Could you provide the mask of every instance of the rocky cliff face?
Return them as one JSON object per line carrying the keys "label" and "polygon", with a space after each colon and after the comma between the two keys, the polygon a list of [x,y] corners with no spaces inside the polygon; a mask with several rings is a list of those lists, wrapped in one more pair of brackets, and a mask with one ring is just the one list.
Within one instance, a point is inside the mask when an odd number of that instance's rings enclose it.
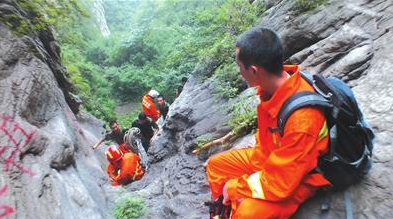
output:
{"label": "rocky cliff face", "polygon": [[[205,176],[204,163],[208,156],[219,151],[223,151],[225,148],[211,148],[198,156],[192,155],[190,153],[197,143],[198,137],[203,137],[215,139],[228,133],[231,129],[225,124],[229,119],[233,105],[241,98],[255,98],[253,89],[249,89],[245,91],[237,98],[228,102],[219,97],[215,92],[215,86],[212,80],[203,80],[203,75],[210,75],[216,66],[215,62],[204,66],[199,66],[186,84],[182,93],[171,106],[167,119],[158,135],[155,139],[149,151],[150,158],[153,163],[147,174],[141,181],[133,183],[128,190],[145,197],[149,212],[146,218],[186,218],[195,219],[208,217],[207,209],[203,205],[204,201],[210,200],[209,189]],[[244,146],[254,143],[253,135],[243,139],[241,145]]]}
{"label": "rocky cliff face", "polygon": [[[377,133],[374,155],[374,166],[368,178],[359,185],[351,188],[350,192],[356,218],[389,218],[393,216],[391,209],[393,205],[390,199],[393,191],[392,179],[389,175],[393,156],[390,138],[392,118],[392,111],[393,104],[391,84],[393,71],[391,61],[393,57],[391,52],[393,40],[393,1],[365,1],[357,0],[344,2],[334,1],[310,15],[304,15],[297,17],[291,17],[291,5],[283,1],[269,11],[263,23],[266,26],[276,29],[280,34],[285,43],[289,62],[302,64],[303,68],[313,73],[321,73],[325,75],[333,75],[343,79],[351,85],[368,120]],[[336,194],[333,199],[333,207],[328,218],[344,218],[344,208],[342,194]],[[316,200],[312,200],[299,211],[297,218],[316,218],[319,209]]]}
{"label": "rocky cliff face", "polygon": [[[51,33],[42,31],[37,35],[18,37],[7,27],[0,22],[0,170],[0,217],[15,218],[108,218],[112,210],[114,200],[118,191],[109,186],[107,177],[103,167],[104,163],[100,161],[90,147],[97,141],[97,137],[102,130],[102,123],[96,119],[87,115],[81,115],[75,116],[74,112],[78,112],[78,103],[71,99],[72,95],[69,91],[70,85],[66,78],[64,69],[61,65],[59,59],[59,49]],[[13,13],[20,19],[25,19],[25,12],[20,10],[12,1],[0,1],[0,15]]]}
{"label": "rocky cliff face", "polygon": [[[304,69],[312,73],[336,76],[348,82],[353,88],[367,119],[375,130],[377,134],[374,156],[374,166],[368,177],[360,184],[351,188],[350,192],[355,218],[391,218],[393,214],[391,210],[393,206],[391,199],[393,191],[391,172],[393,153],[391,142],[393,95],[390,85],[393,79],[392,61],[393,29],[393,2],[384,0],[367,0],[331,1],[312,12],[300,13],[294,1],[284,0],[280,1],[262,1],[269,7],[260,24],[278,31],[284,43],[288,63],[301,64]],[[202,80],[205,75],[209,75],[216,65],[213,64],[197,68],[181,95],[171,106],[168,118],[149,151],[154,163],[144,179],[130,186],[129,190],[142,195],[147,199],[150,213],[146,218],[207,218],[208,209],[202,203],[209,199],[209,188],[207,184],[203,165],[206,157],[220,150],[214,148],[198,158],[188,153],[198,136],[208,135],[219,138],[228,132],[226,122],[230,116],[226,110],[232,106],[233,102],[226,102],[214,95],[214,85],[208,80]],[[300,208],[294,218],[317,218],[321,216],[320,210],[321,198],[316,196]],[[332,195],[331,210],[322,216],[326,218],[345,218],[345,211],[342,192]],[[252,136],[247,136],[240,144],[245,145],[253,141]],[[247,95],[247,91],[241,95]]]}
{"label": "rocky cliff face", "polygon": [[[24,36],[23,41],[29,51],[48,66],[53,73],[59,87],[64,95],[66,102],[74,113],[79,112],[79,108],[81,101],[75,94],[71,93],[71,84],[67,78],[65,69],[60,62],[60,48],[53,35],[50,31],[43,30],[33,33],[33,32],[28,36]],[[0,18],[4,18],[5,22],[8,17],[12,17],[12,21],[7,21],[15,25],[19,24],[23,21],[29,21],[29,14],[16,5],[15,1],[9,0],[2,0],[0,3]],[[12,45],[5,45],[1,47],[1,52],[10,56],[9,58],[4,58],[0,65],[5,66],[12,66],[17,62],[19,57],[23,51],[17,49]],[[8,70],[7,74],[11,74],[13,70]],[[2,69],[5,75],[6,68]],[[5,35],[7,31],[0,32]],[[7,54],[6,52],[9,52],[13,54]],[[7,29],[4,26],[3,29]],[[5,38],[5,36],[1,38]]]}
{"label": "rocky cliff face", "polygon": [[[11,218],[108,218],[116,198],[120,191],[109,186],[104,167],[103,154],[93,152],[90,147],[102,133],[102,123],[87,115],[75,116],[78,104],[69,92],[70,85],[66,79],[64,70],[59,61],[59,49],[49,32],[43,32],[35,36],[16,37],[5,25],[0,24],[0,166],[0,217],[6,214]],[[337,76],[348,82],[353,88],[367,119],[377,133],[374,155],[375,164],[370,175],[360,184],[351,188],[350,193],[356,218],[391,218],[393,187],[392,168],[393,149],[391,143],[393,116],[393,90],[390,85],[393,81],[393,52],[393,2],[385,0],[356,0],[342,1],[334,0],[312,12],[301,14],[292,0],[270,1],[262,1],[269,7],[260,24],[272,28],[280,34],[285,46],[288,63],[300,64],[309,72]],[[189,155],[199,136],[220,137],[230,131],[226,124],[231,115],[230,110],[239,99],[254,98],[252,89],[245,90],[240,96],[228,102],[216,95],[214,81],[206,78],[218,66],[214,62],[197,68],[178,99],[173,103],[162,129],[149,150],[152,165],[143,179],[127,187],[128,192],[144,196],[149,212],[144,218],[208,218],[208,209],[202,205],[210,196],[203,165],[208,156],[225,149],[212,148],[199,156]],[[321,198],[316,196],[301,207],[294,218],[319,218]],[[332,208],[324,218],[344,218],[343,194],[337,193],[332,196]],[[9,1],[2,0],[0,4],[0,15],[14,13],[23,20],[26,14]],[[235,143],[232,147],[243,147],[253,143],[253,135],[248,135]]]}

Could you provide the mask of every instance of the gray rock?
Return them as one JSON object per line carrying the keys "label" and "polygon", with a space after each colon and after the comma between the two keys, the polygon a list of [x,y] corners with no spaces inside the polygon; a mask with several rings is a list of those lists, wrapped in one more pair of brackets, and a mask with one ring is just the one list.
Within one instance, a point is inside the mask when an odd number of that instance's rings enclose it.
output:
{"label": "gray rock", "polygon": [[[224,148],[213,147],[198,156],[190,154],[191,150],[195,147],[198,139],[202,136],[208,136],[213,139],[224,136],[231,130],[226,124],[230,116],[230,112],[233,106],[241,98],[254,98],[255,90],[251,89],[243,92],[240,97],[230,101],[227,101],[218,95],[214,89],[214,85],[212,80],[202,80],[205,75],[209,75],[212,68],[207,67],[203,73],[198,67],[193,75],[188,81],[181,94],[170,107],[167,118],[157,136],[148,151],[153,163],[143,179],[128,186],[128,190],[144,197],[147,201],[147,206],[149,210],[149,214],[144,217],[149,218],[204,218],[207,214],[207,208],[202,204],[206,201],[210,199],[209,190],[205,174],[204,162],[209,155],[225,150]],[[253,141],[252,138],[247,144]]]}
{"label": "gray rock", "polygon": [[[26,45],[23,47],[16,47],[11,44],[4,44],[1,46],[2,50],[1,52],[7,53],[7,56],[4,56],[2,61],[0,61],[0,68],[5,65],[12,67],[18,59],[20,53],[27,49],[38,58],[46,64],[46,68],[50,68],[52,73],[55,77],[60,88],[65,97],[66,102],[74,113],[78,113],[79,111],[80,101],[74,94],[70,93],[72,86],[67,77],[65,68],[61,65],[60,54],[60,48],[55,39],[51,31],[45,30],[36,31],[34,30],[28,30],[29,34],[30,35],[21,37]],[[0,19],[8,15],[14,16],[15,21],[11,22],[17,25],[15,22],[20,22],[22,21],[29,22],[27,12],[23,11],[16,3],[14,0],[0,1]],[[2,34],[7,34],[7,31],[1,31],[0,34],[3,37],[7,37]],[[4,72],[5,76],[8,73]]]}
{"label": "gray rock", "polygon": [[[66,101],[66,91],[62,83],[60,74],[65,72],[58,62],[59,49],[54,42],[48,41],[42,43],[40,49],[45,56],[43,60],[27,43],[26,40],[16,36],[4,25],[0,23],[0,150],[5,150],[0,153],[0,188],[6,186],[8,190],[0,197],[0,205],[7,205],[13,208],[15,212],[7,218],[49,218],[109,218],[113,211],[114,203],[120,192],[120,188],[111,187],[105,171],[104,155],[93,151],[91,147],[98,139],[102,132],[102,122],[90,116],[81,114],[77,119]],[[46,36],[43,32],[39,39],[51,39],[52,35]],[[2,2],[0,10],[6,6]],[[12,162],[7,166],[8,160]]]}
{"label": "gray rock", "polygon": [[[254,98],[251,90],[246,90],[238,97],[228,102],[216,94],[214,81],[211,76],[218,63],[214,61],[197,67],[180,95],[172,105],[162,128],[148,151],[152,164],[143,179],[128,186],[126,192],[110,186],[104,170],[106,163],[102,148],[97,152],[92,151],[91,147],[103,133],[102,122],[88,115],[74,115],[76,105],[70,104],[69,84],[64,75],[64,69],[58,62],[59,49],[51,34],[18,38],[6,27],[0,24],[0,104],[1,120],[6,115],[13,119],[5,128],[11,129],[16,123],[28,133],[35,133],[32,141],[20,148],[20,155],[14,159],[19,164],[30,169],[33,175],[25,174],[15,165],[8,171],[0,171],[0,186],[7,185],[9,189],[1,199],[1,204],[11,205],[16,211],[10,218],[109,218],[120,191],[124,195],[141,195],[144,199],[149,212],[143,218],[208,218],[208,210],[202,203],[210,199],[210,193],[205,174],[204,162],[210,155],[221,152],[226,148],[211,148],[198,156],[189,154],[201,136],[216,138],[223,136],[231,130],[226,124],[231,116],[231,109],[241,98]],[[333,0],[311,12],[302,14],[297,11],[293,0],[264,1],[269,6],[261,24],[277,31],[283,40],[288,63],[300,64],[310,72],[340,77],[351,85],[368,120],[377,133],[374,155],[374,167],[364,181],[349,189],[356,218],[391,218],[393,205],[391,198],[393,194],[392,162],[393,150],[391,143],[393,128],[393,90],[390,85],[393,81],[393,38],[392,34],[393,20],[393,2],[384,0],[350,0],[344,2]],[[319,218],[322,197],[315,197],[303,204],[293,218]],[[344,218],[345,210],[342,192],[331,196],[331,209],[325,218]],[[24,14],[10,1],[1,1],[0,14],[11,13]],[[249,134],[232,145],[237,148],[253,144],[253,135]],[[23,132],[17,132],[12,134],[18,143],[25,139]],[[10,140],[1,132],[0,145],[10,145]],[[8,150],[3,154],[10,155]]]}
{"label": "gray rock", "polygon": [[[392,127],[393,90],[390,85],[393,79],[392,52],[393,2],[381,0],[368,1],[364,0],[338,1],[333,0],[311,12],[302,14],[297,11],[294,1],[285,0],[281,1],[265,1],[269,6],[261,25],[277,30],[284,43],[288,63],[301,64],[304,69],[314,74],[321,73],[327,76],[336,76],[349,83],[352,87],[367,119],[375,130],[377,134],[374,156],[374,166],[371,172],[363,182],[349,189],[355,218],[391,218],[393,205],[391,199],[393,191],[391,172],[393,153],[393,149],[391,145]],[[211,149],[198,159],[188,154],[190,148],[199,136],[220,137],[229,130],[225,125],[230,116],[221,109],[228,109],[231,104],[215,96],[211,80],[203,81],[199,77],[209,77],[215,65],[199,66],[181,94],[171,107],[167,120],[149,151],[155,162],[143,180],[130,186],[129,190],[142,195],[148,200],[150,212],[145,218],[207,218],[208,209],[201,204],[209,198],[209,190],[204,173],[203,162],[210,155],[218,152],[223,149]],[[293,218],[317,218],[321,216],[320,207],[324,196],[317,196],[303,204]],[[331,198],[331,208],[325,218],[345,218],[345,210],[343,193],[334,193]],[[242,147],[253,142],[251,134],[240,140],[233,146]]]}

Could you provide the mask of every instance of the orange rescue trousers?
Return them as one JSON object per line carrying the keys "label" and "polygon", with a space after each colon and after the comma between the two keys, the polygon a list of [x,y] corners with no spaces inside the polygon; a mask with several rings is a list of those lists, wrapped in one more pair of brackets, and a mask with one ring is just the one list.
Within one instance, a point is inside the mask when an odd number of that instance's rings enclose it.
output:
{"label": "orange rescue trousers", "polygon": [[291,75],[272,95],[264,95],[264,91],[260,88],[256,89],[260,99],[260,103],[257,107],[257,117],[258,129],[255,137],[256,143],[254,148],[233,150],[221,153],[209,159],[206,169],[208,179],[214,200],[222,194],[224,185],[232,205],[232,218],[241,219],[289,218],[297,209],[300,204],[313,195],[316,189],[331,185],[321,174],[314,171],[317,166],[318,158],[327,152],[329,139],[327,123],[324,114],[319,108],[305,107],[293,112],[286,122],[285,128],[282,134],[276,132],[278,114],[286,99],[299,92],[315,92],[312,86],[300,76],[299,66],[284,66],[284,70]]}
{"label": "orange rescue trousers", "polygon": [[[245,198],[240,201],[240,203],[232,203],[232,219],[283,219],[288,218],[295,213],[300,204],[313,195],[315,190],[312,186],[301,185],[289,199],[275,202],[251,198]],[[214,156],[209,159],[207,167],[207,175],[212,193],[213,199],[218,198],[222,193],[223,188],[226,182],[231,179],[238,178],[245,174],[250,175],[259,170],[260,168],[252,165],[250,159],[252,155],[254,148],[245,148],[243,149],[239,149],[227,151]]]}

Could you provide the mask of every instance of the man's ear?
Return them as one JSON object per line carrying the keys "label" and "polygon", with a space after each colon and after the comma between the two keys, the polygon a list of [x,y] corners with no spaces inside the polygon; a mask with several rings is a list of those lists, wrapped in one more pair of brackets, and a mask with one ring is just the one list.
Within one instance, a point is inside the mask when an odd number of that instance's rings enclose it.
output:
{"label": "man's ear", "polygon": [[258,67],[254,65],[251,65],[250,67],[254,75],[255,76],[256,76],[258,71]]}

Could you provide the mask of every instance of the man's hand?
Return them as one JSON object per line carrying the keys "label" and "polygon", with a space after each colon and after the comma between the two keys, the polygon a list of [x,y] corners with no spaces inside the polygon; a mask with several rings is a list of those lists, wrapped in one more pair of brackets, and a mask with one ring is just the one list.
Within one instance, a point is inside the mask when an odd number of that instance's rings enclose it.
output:
{"label": "man's hand", "polygon": [[231,202],[228,195],[227,187],[228,183],[226,183],[223,189],[223,205],[230,205]]}
{"label": "man's hand", "polygon": [[[231,201],[229,197],[228,192],[229,181],[227,182],[226,183],[223,189],[223,205],[230,205],[231,203]],[[237,198],[236,203],[239,204],[245,199],[243,198],[239,198],[241,197]]]}

